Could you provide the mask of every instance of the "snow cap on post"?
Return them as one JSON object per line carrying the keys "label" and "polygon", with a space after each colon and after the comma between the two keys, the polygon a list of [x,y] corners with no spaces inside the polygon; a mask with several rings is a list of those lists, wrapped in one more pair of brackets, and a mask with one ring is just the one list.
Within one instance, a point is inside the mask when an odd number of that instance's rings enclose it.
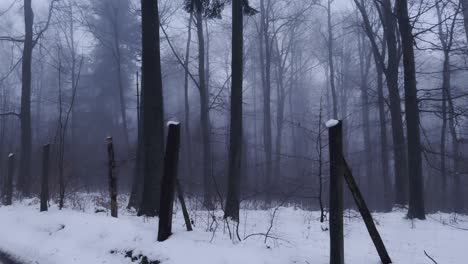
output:
{"label": "snow cap on post", "polygon": [[339,122],[339,120],[331,119],[329,120],[325,123],[325,124],[327,128],[330,128],[336,126]]}
{"label": "snow cap on post", "polygon": [[8,157],[10,158],[14,156],[16,154],[12,153],[9,153]]}
{"label": "snow cap on post", "polygon": [[178,125],[181,123],[179,121],[175,120],[170,120],[172,121],[168,121],[167,124],[168,128],[170,125]]}

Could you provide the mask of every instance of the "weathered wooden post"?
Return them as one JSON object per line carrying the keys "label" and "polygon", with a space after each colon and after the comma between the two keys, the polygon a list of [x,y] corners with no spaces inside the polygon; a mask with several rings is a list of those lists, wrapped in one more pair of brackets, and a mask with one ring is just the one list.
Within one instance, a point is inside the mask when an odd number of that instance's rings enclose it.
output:
{"label": "weathered wooden post", "polygon": [[5,198],[4,205],[9,206],[7,205],[12,205],[13,187],[13,180],[15,168],[15,154],[11,153],[8,156],[7,179],[6,177],[5,188]]}
{"label": "weathered wooden post", "polygon": [[170,121],[172,122],[168,122],[168,132],[164,162],[164,171],[161,183],[160,208],[158,237],[158,241],[164,241],[172,234],[172,220],[174,196],[176,182],[179,153],[180,137],[180,123]]}
{"label": "weathered wooden post", "polygon": [[176,182],[176,184],[178,196],[179,201],[180,201],[183,214],[185,223],[186,225],[187,231],[191,231],[193,230],[192,227],[188,212],[185,202],[182,187],[177,177]]}
{"label": "weathered wooden post", "polygon": [[41,190],[40,199],[40,212],[46,211],[48,210],[49,190],[48,183],[49,185],[49,179],[48,175],[49,169],[49,162],[50,144],[47,144],[43,146],[42,168]]}
{"label": "weathered wooden post", "polygon": [[330,242],[330,264],[344,264],[344,249],[343,226],[343,177],[344,173],[343,154],[342,122],[337,120],[329,120],[326,124],[329,131],[329,145],[330,167],[329,196],[329,213],[330,215],[329,220]]}
{"label": "weathered wooden post", "polygon": [[388,253],[375,225],[371,214],[359,189],[355,181],[351,171],[343,157],[343,162],[345,170],[344,176],[348,186],[359,209],[361,215],[364,221],[370,236],[375,246],[378,253],[383,264],[387,264],[392,263],[391,259]]}
{"label": "weathered wooden post", "polygon": [[111,215],[113,217],[118,217],[117,191],[117,177],[115,169],[116,169],[116,165],[115,161],[114,152],[113,140],[112,137],[107,137],[107,141],[108,163],[108,179],[110,199]]}

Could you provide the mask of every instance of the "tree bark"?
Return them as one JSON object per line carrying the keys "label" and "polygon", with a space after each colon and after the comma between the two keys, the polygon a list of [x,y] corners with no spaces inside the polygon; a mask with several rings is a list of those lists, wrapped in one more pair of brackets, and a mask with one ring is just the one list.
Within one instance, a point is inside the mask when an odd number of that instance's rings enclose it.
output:
{"label": "tree bark", "polygon": [[137,103],[137,110],[136,108],[137,116],[137,143],[136,152],[135,165],[132,186],[131,192],[128,205],[127,204],[127,209],[133,208],[137,209],[141,202],[141,194],[143,182],[142,175],[142,166],[143,168],[142,159],[142,129],[141,124],[142,126],[141,117],[141,96],[139,84],[139,73],[137,70],[136,75],[136,81]]}
{"label": "tree bark", "polygon": [[[272,168],[273,164],[272,157],[272,144],[271,121],[271,107],[270,103],[271,99],[271,47],[269,33],[269,20],[270,0],[266,0],[268,5],[265,8],[265,0],[260,0],[261,12],[261,19],[259,43],[260,41],[260,54],[261,72],[263,92],[263,140],[265,156],[265,177],[266,181],[265,186],[269,189],[271,186]],[[271,190],[267,190],[267,202],[269,202]]]}
{"label": "tree bark", "polygon": [[438,22],[438,31],[439,39],[441,43],[444,55],[443,67],[442,76],[442,103],[441,107],[442,123],[441,131],[440,148],[440,180],[435,182],[435,188],[437,188],[437,193],[441,201],[439,205],[442,208],[446,209],[447,175],[447,155],[446,143],[447,135],[447,122],[448,118],[447,107],[447,93],[449,90],[451,85],[450,82],[451,75],[450,68],[450,58],[449,51],[450,53],[451,40],[447,39],[447,38],[443,31],[442,26],[442,18],[440,6],[438,2],[436,2],[436,6]]}
{"label": "tree bark", "polygon": [[7,206],[12,205],[13,187],[13,181],[15,169],[15,155],[11,152],[8,157],[8,164],[7,171],[5,183],[5,190],[4,205]]}
{"label": "tree bark", "polygon": [[142,24],[142,80],[143,84],[142,89],[142,133],[143,137],[142,144],[143,176],[144,180],[142,200],[138,215],[154,216],[159,213],[159,200],[160,188],[159,181],[161,177],[163,168],[164,130],[164,124],[162,83],[160,53],[159,20],[158,5],[158,0],[141,0]]}
{"label": "tree bark", "polygon": [[108,137],[107,140],[108,165],[108,180],[109,192],[110,200],[111,216],[117,218],[118,216],[117,192],[117,185],[116,164],[115,160],[114,151],[113,141],[112,137]]}
{"label": "tree bark", "polygon": [[25,34],[22,61],[22,78],[21,101],[21,112],[20,116],[21,130],[21,144],[20,167],[18,182],[18,188],[23,195],[27,197],[30,196],[31,168],[31,142],[32,138],[31,125],[31,86],[32,76],[31,69],[33,45],[33,33],[34,13],[33,13],[31,0],[24,0],[24,12]]}
{"label": "tree bark", "polygon": [[190,13],[188,27],[188,34],[186,48],[184,66],[185,69],[184,74],[184,98],[185,122],[184,126],[185,130],[185,138],[187,169],[187,176],[191,175],[193,171],[192,146],[191,134],[190,123],[190,118],[189,95],[189,74],[188,70],[190,57],[190,49],[192,38],[192,27],[193,13]]}
{"label": "tree bark", "polygon": [[386,39],[388,52],[388,64],[386,72],[387,85],[389,93],[391,120],[394,160],[395,182],[395,204],[405,205],[407,201],[407,195],[408,189],[407,184],[408,178],[407,155],[405,149],[405,142],[402,118],[401,105],[398,83],[399,59],[399,54],[397,48],[396,25],[396,20],[392,10],[392,5],[390,0],[382,0],[383,19],[385,39]]}
{"label": "tree bark", "polygon": [[327,21],[328,41],[327,45],[328,49],[328,56],[329,74],[329,78],[332,96],[333,112],[333,117],[334,119],[338,119],[337,92],[336,92],[334,71],[333,50],[334,46],[333,45],[333,30],[332,19],[331,6],[332,0],[328,0],[327,3]]}
{"label": "tree bark", "polygon": [[242,152],[243,112],[242,100],[243,84],[242,85],[243,77],[243,0],[233,0],[232,3],[232,72],[231,99],[230,130],[229,156],[228,187],[224,218],[230,218],[235,221],[239,222],[240,192],[240,180]]}
{"label": "tree bark", "polygon": [[[377,81],[378,104],[379,112],[380,141],[381,146],[380,149],[381,169],[383,184],[383,202],[385,211],[389,211],[392,209],[390,205],[390,195],[391,183],[389,177],[389,168],[388,145],[385,106],[385,100],[383,92],[383,70],[381,64],[376,61]],[[374,54],[374,59],[377,60],[375,56]]]}
{"label": "tree bark", "polygon": [[41,187],[40,202],[40,210],[41,212],[46,211],[48,211],[49,189],[49,162],[50,144],[47,144],[43,146],[42,172]]}
{"label": "tree bark", "polygon": [[369,48],[366,44],[364,35],[361,32],[359,35],[359,49],[360,73],[361,105],[362,103],[361,113],[363,134],[365,165],[365,177],[367,181],[367,196],[370,202],[375,200],[374,195],[373,189],[375,188],[372,170],[372,165],[373,163],[371,159],[372,155],[372,151],[370,135],[370,112],[368,90],[368,79],[370,67],[370,60],[372,55],[368,52]]}
{"label": "tree bark", "polygon": [[420,137],[420,126],[419,108],[418,104],[415,62],[414,51],[413,47],[414,39],[412,32],[412,27],[409,19],[407,1],[405,0],[396,0],[396,5],[397,15],[402,43],[404,74],[405,100],[405,105],[407,125],[408,149],[408,159],[409,191],[409,206],[408,217],[411,218],[425,219],[424,192],[422,170],[422,159]]}
{"label": "tree bark", "polygon": [[200,98],[200,122],[202,130],[203,161],[203,174],[204,196],[204,204],[208,209],[212,209],[212,191],[213,183],[212,185],[211,164],[212,160],[211,153],[211,146],[210,139],[211,133],[210,129],[209,106],[209,93],[206,82],[205,61],[205,44],[203,28],[203,21],[202,8],[198,6],[196,13],[196,24],[198,40],[198,51],[199,55],[198,62],[199,86]]}

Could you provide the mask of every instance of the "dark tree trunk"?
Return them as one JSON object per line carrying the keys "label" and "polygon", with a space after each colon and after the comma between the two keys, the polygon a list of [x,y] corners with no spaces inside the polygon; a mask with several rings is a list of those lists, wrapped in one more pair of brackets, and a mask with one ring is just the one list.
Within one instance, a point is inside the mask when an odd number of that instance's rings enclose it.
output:
{"label": "dark tree trunk", "polygon": [[31,139],[32,135],[31,128],[31,84],[32,76],[31,69],[33,45],[33,28],[34,14],[32,8],[31,0],[24,0],[24,11],[25,31],[25,35],[22,60],[22,78],[21,101],[21,112],[20,116],[21,130],[21,144],[20,167],[18,182],[18,188],[22,194],[26,197],[30,195],[31,171]]}
{"label": "dark tree trunk", "polygon": [[414,52],[413,46],[414,42],[414,38],[412,34],[412,28],[408,13],[407,0],[396,0],[396,6],[397,14],[402,43],[404,74],[405,98],[405,105],[407,125],[408,149],[408,164],[409,186],[409,206],[408,217],[411,218],[425,219],[424,194],[424,185],[422,173],[422,160],[419,125],[420,125],[419,109],[418,105],[416,75]]}
{"label": "dark tree trunk", "polygon": [[[388,145],[387,132],[386,121],[385,104],[385,100],[383,90],[383,72],[382,65],[376,61],[377,81],[378,104],[379,112],[380,139],[381,148],[380,149],[381,169],[383,184],[383,207],[385,211],[391,211],[390,200],[390,189],[389,168]],[[376,59],[374,55],[374,59]]]}
{"label": "dark tree trunk", "polygon": [[205,61],[205,44],[203,28],[203,18],[202,9],[198,7],[196,14],[196,22],[198,41],[198,49],[199,55],[198,62],[199,85],[200,99],[200,121],[202,132],[203,160],[203,174],[204,196],[204,204],[208,209],[212,209],[212,191],[213,183],[212,185],[211,164],[212,159],[211,156],[210,129],[209,106],[209,93],[206,82]]}
{"label": "dark tree trunk", "polygon": [[[277,86],[277,100],[276,127],[275,150],[276,155],[274,165],[274,183],[273,188],[277,189],[280,185],[281,175],[281,161],[282,143],[282,139],[284,124],[284,112],[286,96],[286,93],[284,85],[284,77],[285,71],[283,61],[278,46],[276,46],[275,55],[277,58],[276,76],[278,81]],[[277,38],[274,43],[278,43]]]}
{"label": "dark tree trunk", "polygon": [[231,218],[232,220],[239,221],[239,216],[240,196],[239,198],[240,189],[242,149],[243,113],[242,102],[243,82],[243,0],[232,0],[232,74],[231,97],[230,132],[229,156],[228,187],[224,218]]}
{"label": "dark tree trunk", "polygon": [[360,76],[361,102],[362,106],[361,111],[363,135],[365,163],[365,177],[367,180],[367,196],[370,202],[375,200],[373,191],[374,187],[374,182],[372,170],[372,151],[370,135],[370,113],[369,100],[368,89],[369,91],[368,80],[370,65],[371,53],[368,52],[369,48],[366,44],[364,34],[360,33],[359,36],[359,48]]}
{"label": "dark tree trunk", "polygon": [[[263,140],[265,156],[265,171],[266,187],[271,189],[272,165],[272,144],[271,121],[271,107],[270,103],[271,99],[271,47],[269,34],[268,30],[269,26],[269,14],[270,0],[266,0],[268,5],[265,8],[265,0],[261,0],[260,4],[261,6],[261,30],[259,39],[260,43],[260,54],[261,72],[263,92]],[[271,191],[267,189],[267,203],[270,198]]]}
{"label": "dark tree trunk", "polygon": [[8,206],[12,205],[13,187],[13,181],[15,169],[15,155],[11,152],[8,157],[8,161],[6,177],[5,184],[4,201],[4,205]]}
{"label": "dark tree trunk", "polygon": [[111,216],[117,218],[118,216],[117,192],[117,182],[116,167],[114,151],[113,141],[112,137],[108,137],[107,140],[108,165],[108,180],[109,192],[110,200]]}
{"label": "dark tree trunk", "polygon": [[396,25],[396,20],[392,8],[391,0],[383,0],[382,3],[384,32],[388,50],[388,64],[386,72],[386,77],[389,94],[392,134],[394,158],[395,184],[395,204],[405,205],[407,201],[407,195],[408,189],[407,184],[408,180],[407,161],[405,147],[405,142],[402,118],[401,106],[401,102],[398,85],[399,55],[397,48]]}
{"label": "dark tree trunk", "polygon": [[165,241],[172,233],[172,221],[174,197],[177,178],[178,161],[179,157],[180,135],[180,123],[168,123],[168,133],[166,147],[166,151],[164,159],[164,172],[161,183],[160,211],[158,235],[158,241]]}
{"label": "dark tree trunk", "polygon": [[159,21],[158,4],[158,0],[141,0],[142,24],[142,95],[142,146],[143,176],[144,180],[142,200],[138,215],[154,216],[157,215],[159,210],[160,180],[163,171],[164,125],[162,83],[160,55]]}
{"label": "dark tree trunk", "polygon": [[438,31],[439,39],[443,48],[444,56],[442,76],[442,100],[441,111],[442,125],[441,129],[440,150],[440,171],[441,173],[440,178],[433,183],[436,191],[437,197],[441,199],[438,205],[440,208],[444,209],[446,208],[447,192],[447,151],[446,147],[447,131],[447,122],[448,118],[447,107],[447,93],[450,89],[451,84],[450,83],[451,74],[450,69],[450,53],[451,40],[447,39],[447,35],[443,31],[442,24],[443,24],[441,11],[439,3],[436,3],[437,16],[438,20]]}
{"label": "dark tree trunk", "polygon": [[333,118],[336,119],[338,118],[337,94],[335,84],[334,68],[333,53],[333,28],[331,14],[332,16],[331,7],[332,0],[328,0],[327,3],[327,21],[328,41],[327,42],[328,52],[329,77],[330,84],[332,96],[332,101],[333,107],[332,105],[333,113]]}
{"label": "dark tree trunk", "polygon": [[[192,175],[193,170],[192,147],[191,133],[190,124],[190,118],[189,95],[189,74],[188,70],[184,70],[184,99],[185,121],[184,125],[185,131],[185,138],[187,169],[186,176]],[[187,39],[184,66],[185,69],[188,69],[189,65],[190,55],[190,49],[192,38],[192,27],[193,13],[190,13],[189,19],[188,30],[188,35]]]}
{"label": "dark tree trunk", "polygon": [[[120,104],[120,113],[122,121],[122,134],[124,139],[125,147],[128,150],[130,146],[130,142],[128,132],[128,128],[126,112],[126,104],[124,87],[123,80],[122,60],[120,44],[120,40],[118,22],[118,18],[114,16],[113,24],[113,28],[114,50],[115,54],[114,54],[116,62],[117,70],[117,76],[118,92]],[[117,14],[114,15],[117,16]]]}
{"label": "dark tree trunk", "polygon": [[139,73],[137,70],[136,75],[136,81],[137,103],[137,143],[136,152],[135,165],[132,186],[129,202],[127,206],[128,209],[133,208],[137,209],[141,202],[141,192],[143,183],[142,176],[142,145],[141,143],[142,139],[141,116],[141,97],[139,85]]}
{"label": "dark tree trunk", "polygon": [[341,121],[337,124],[329,128],[329,144],[330,166],[329,198],[329,209],[330,249],[330,264],[344,264],[344,249],[343,226],[343,181],[344,171],[342,123]]}
{"label": "dark tree trunk", "polygon": [[49,189],[49,160],[50,146],[51,145],[47,144],[43,146],[42,171],[41,187],[40,202],[40,210],[41,212],[46,211],[48,211]]}

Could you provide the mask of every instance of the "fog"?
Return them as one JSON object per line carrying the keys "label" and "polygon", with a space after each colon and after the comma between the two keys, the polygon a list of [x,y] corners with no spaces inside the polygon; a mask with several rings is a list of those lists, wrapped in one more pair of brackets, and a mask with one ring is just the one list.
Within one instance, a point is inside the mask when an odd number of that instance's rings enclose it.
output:
{"label": "fog", "polygon": [[[361,2],[361,11],[352,0],[347,1],[251,0],[250,6],[260,12],[244,18],[243,83],[242,96],[243,116],[240,193],[240,201],[253,201],[269,205],[271,201],[293,203],[307,209],[317,209],[328,201],[329,166],[328,133],[325,122],[331,118],[343,120],[343,154],[372,211],[387,211],[397,204],[406,208],[410,196],[412,153],[407,151],[409,143],[407,115],[405,77],[402,38],[396,37],[396,89],[391,97],[388,81],[391,59],[381,7],[374,3]],[[76,192],[107,190],[107,166],[106,137],[114,137],[119,193],[132,193],[141,198],[143,180],[138,171],[140,126],[142,75],[141,11],[139,1],[121,0],[89,0],[33,1],[34,20],[32,38],[35,45],[32,49],[30,99],[23,98],[22,87],[25,81],[22,70],[25,32],[22,0],[1,0],[0,6],[0,172],[6,176],[8,153],[16,153],[19,169],[14,181],[19,193],[32,197],[40,192],[42,145],[51,143],[50,184],[51,199],[66,198]],[[231,6],[228,2],[219,16],[203,15],[200,29],[194,16],[188,30],[190,16],[182,1],[159,1],[161,63],[164,121],[180,120],[182,128],[178,177],[187,195],[219,208],[223,206],[227,193],[230,141],[232,24]],[[422,162],[421,184],[426,211],[466,212],[468,183],[467,176],[467,87],[467,45],[462,8],[450,1],[438,1],[437,5],[419,1],[409,1],[415,57],[419,126],[417,150]],[[30,148],[24,148],[24,132],[22,100],[30,101]],[[350,193],[345,193],[345,208],[355,208]],[[203,65],[200,64],[200,37],[203,37]],[[20,158],[30,150],[30,161]],[[366,15],[369,29],[363,19],[363,10]],[[202,88],[200,72],[204,75]]]}

